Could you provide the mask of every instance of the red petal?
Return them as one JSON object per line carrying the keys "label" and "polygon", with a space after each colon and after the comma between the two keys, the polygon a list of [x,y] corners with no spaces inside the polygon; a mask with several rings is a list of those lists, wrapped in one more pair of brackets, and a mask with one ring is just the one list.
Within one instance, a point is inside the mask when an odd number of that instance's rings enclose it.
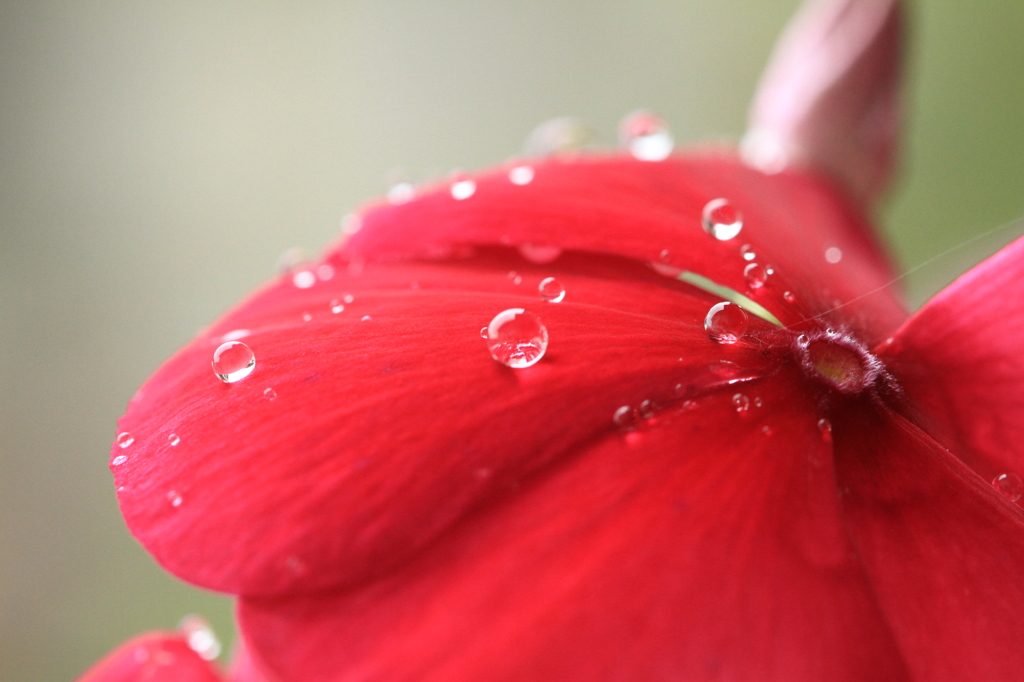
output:
{"label": "red petal", "polygon": [[814,401],[805,395],[800,377],[780,375],[747,387],[747,398],[762,398],[765,405],[738,416],[729,391],[703,399],[697,408],[660,416],[656,424],[632,434],[608,436],[565,465],[531,480],[467,521],[413,561],[377,581],[338,593],[277,600],[242,599],[240,621],[253,646],[284,678],[318,682],[355,679],[439,681],[502,680],[568,681],[631,680],[907,680],[901,661],[842,528],[828,442],[819,433]]}
{"label": "red petal", "polygon": [[902,43],[902,14],[899,0],[810,0],[793,21],[778,46],[760,86],[751,114],[751,129],[744,143],[744,151],[757,166],[773,169],[792,163],[808,165],[834,177],[866,208],[887,188],[895,163],[900,117],[899,96]]}
{"label": "red petal", "polygon": [[203,659],[191,649],[181,634],[158,632],[138,636],[121,645],[79,678],[78,682],[221,682],[221,677],[211,663]]}
{"label": "red petal", "polygon": [[[675,401],[674,386],[706,388],[758,370],[764,359],[754,343],[723,347],[710,342],[702,327],[705,313],[718,299],[653,273],[647,266],[610,258],[563,256],[556,269],[531,265],[503,251],[459,263],[367,265],[361,277],[338,276],[305,290],[285,281],[267,290],[212,328],[163,367],[146,385],[119,425],[134,438],[128,447],[113,446],[115,482],[128,526],[166,568],[197,584],[237,593],[261,594],[354,582],[401,563],[470,509],[557,458],[615,429],[612,418],[619,406]],[[497,313],[516,306],[537,312],[551,333],[549,355],[535,367],[514,371],[492,360],[479,331]],[[258,358],[253,373],[238,383],[224,384],[216,379],[209,362],[225,331],[238,328],[252,331],[244,340]],[[539,280],[555,271],[569,293],[561,304],[544,303],[536,293]],[[330,301],[348,291],[356,297],[341,314],[331,314]],[[513,265],[524,279],[517,285],[506,277]],[[303,311],[313,311],[313,320],[303,322]]]}
{"label": "red petal", "polygon": [[[555,159],[534,162],[535,178],[524,186],[513,184],[504,171],[477,178],[475,194],[463,201],[453,199],[447,187],[429,192],[404,205],[372,207],[362,218],[363,228],[347,242],[342,253],[370,259],[435,251],[456,244],[512,245],[539,244],[570,250],[612,254],[649,262],[664,261],[682,270],[690,270],[743,293],[748,289],[740,246],[752,244],[760,264],[774,266],[775,276],[755,297],[785,324],[793,324],[870,293],[844,311],[843,320],[867,342],[877,343],[906,318],[898,293],[887,286],[893,275],[863,219],[826,183],[807,175],[790,172],[768,177],[724,155],[699,158],[674,158],[654,164],[626,157]],[[701,226],[704,207],[717,197],[729,200],[744,216],[742,232],[733,240],[719,241],[706,234]],[[842,260],[834,263],[825,259],[828,249]],[[795,293],[796,303],[787,302],[784,292]]]}
{"label": "red petal", "polygon": [[1019,574],[1024,562],[1024,514],[919,429],[897,415],[841,415],[834,422],[837,478],[846,495],[842,504],[880,604],[906,658],[913,679],[935,681],[1019,679],[1024,663],[1024,587]]}
{"label": "red petal", "polygon": [[1024,328],[1024,308],[1020,304],[1024,288],[1024,240],[1018,240],[956,281],[928,303],[906,323],[878,353],[899,379],[911,402],[920,410],[913,417],[987,480],[1007,472],[1024,475]]}

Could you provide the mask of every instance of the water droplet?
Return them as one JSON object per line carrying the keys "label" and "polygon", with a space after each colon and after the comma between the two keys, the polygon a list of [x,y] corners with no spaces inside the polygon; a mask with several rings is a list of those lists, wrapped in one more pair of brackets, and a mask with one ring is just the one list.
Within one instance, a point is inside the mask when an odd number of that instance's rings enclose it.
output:
{"label": "water droplet", "polygon": [[704,323],[705,330],[712,341],[723,344],[733,344],[740,340],[746,332],[748,325],[748,315],[740,306],[727,302],[721,302],[712,307],[707,314]]}
{"label": "water droplet", "polygon": [[741,257],[746,261],[752,261],[756,259],[756,254],[750,244],[744,244],[740,249]]}
{"label": "water droplet", "polygon": [[508,280],[514,284],[517,285],[521,284],[522,278],[519,274],[514,271],[510,271],[507,276]]}
{"label": "water droplet", "polygon": [[302,319],[304,322],[308,322],[312,320],[312,315],[308,312],[304,312],[302,315]]}
{"label": "water droplet", "polygon": [[757,263],[749,263],[744,269],[744,277],[747,284],[750,289],[760,289],[764,287],[769,276],[769,272],[767,268]]}
{"label": "water droplet", "polygon": [[743,225],[742,215],[739,210],[722,197],[711,201],[703,208],[702,221],[704,229],[708,234],[719,240],[729,240],[734,238],[741,232]]}
{"label": "water droplet", "polygon": [[535,264],[547,264],[552,262],[558,258],[562,253],[562,249],[559,247],[528,244],[523,244],[518,247],[519,253],[528,261]]}
{"label": "water droplet", "polygon": [[790,291],[785,291],[783,294],[783,299],[788,303],[794,303],[796,300],[796,296]]}
{"label": "water droplet", "polygon": [[773,432],[772,428],[768,425],[764,425],[761,429],[761,433],[765,436],[771,436]]}
{"label": "water droplet", "polygon": [[485,326],[481,328],[480,333],[481,338],[486,339],[484,340],[488,339],[488,328],[489,327]]}
{"label": "water droplet", "polygon": [[513,308],[504,311],[495,316],[487,327],[487,343],[490,354],[498,362],[512,368],[523,368],[531,366],[540,360],[545,353],[548,345],[548,332],[537,316],[520,308]]}
{"label": "water droplet", "polygon": [[655,415],[656,409],[654,401],[649,399],[641,402],[639,409],[640,416],[645,419],[650,419]]}
{"label": "water droplet", "polygon": [[627,405],[618,408],[613,415],[613,421],[616,426],[624,430],[630,430],[636,427],[639,421],[639,416],[633,408]]}
{"label": "water droplet", "polygon": [[695,410],[698,406],[697,402],[693,400],[685,400],[682,404],[682,409],[685,411],[691,411]]}
{"label": "water droplet", "polygon": [[660,275],[671,278],[676,278],[685,271],[684,270],[674,266],[659,262],[648,263],[652,269]]}
{"label": "water droplet", "polygon": [[591,132],[580,119],[573,117],[558,117],[544,122],[535,128],[529,136],[524,146],[524,155],[529,157],[538,156],[548,156],[574,153],[582,149],[592,138]]}
{"label": "water droplet", "polygon": [[394,205],[399,205],[407,203],[413,199],[415,195],[415,188],[411,182],[398,182],[390,187],[387,193],[387,198],[388,202]]}
{"label": "water droplet", "polygon": [[345,293],[342,298],[343,302],[346,304],[350,304],[354,301],[354,297],[353,295],[349,293]]}
{"label": "water droplet", "polygon": [[182,496],[174,490],[172,490],[167,493],[167,498],[170,503],[173,507],[178,507],[182,504],[183,500]]}
{"label": "water droplet", "polygon": [[1012,502],[1017,502],[1024,494],[1024,482],[1016,473],[1004,473],[993,479],[992,484],[997,491]]}
{"label": "water droplet", "polygon": [[748,397],[741,393],[736,393],[732,398],[732,403],[737,413],[744,417],[749,410],[750,402]]}
{"label": "water droplet", "polygon": [[755,397],[753,400],[753,405],[757,408],[761,408],[763,405],[763,400],[759,397]]}
{"label": "water droplet", "polygon": [[210,661],[217,659],[222,651],[221,645],[209,623],[199,615],[189,615],[182,619],[179,625],[179,630],[184,637],[189,647],[205,660]]}
{"label": "water droplet", "polygon": [[827,443],[832,443],[832,427],[830,421],[824,418],[818,419],[817,426],[822,438]]}
{"label": "water droplet", "polygon": [[265,399],[269,401],[273,401],[277,396],[275,389],[270,386],[263,391],[263,395]]}
{"label": "water droplet", "polygon": [[316,276],[312,271],[306,270],[300,270],[293,275],[292,280],[295,287],[302,289],[306,289],[312,287],[316,281]]}
{"label": "water droplet", "polygon": [[362,221],[359,215],[354,213],[350,213],[343,216],[341,220],[340,226],[342,234],[347,235],[351,235],[356,233],[362,228]]}
{"label": "water droplet", "polygon": [[290,272],[298,268],[308,261],[309,257],[305,250],[299,247],[293,247],[284,251],[278,258],[276,264],[277,271],[282,274]]}
{"label": "water droplet", "polygon": [[663,249],[659,254],[659,258],[660,262],[665,263],[671,263],[672,259],[672,255],[671,251],[667,249]]}
{"label": "water droplet", "polygon": [[833,264],[839,263],[842,259],[843,255],[842,251],[837,247],[831,247],[825,250],[825,258],[828,263]]}
{"label": "water droplet", "polygon": [[541,299],[551,303],[559,303],[564,299],[566,291],[563,285],[554,277],[547,277],[540,282],[538,289]]}
{"label": "water droplet", "polygon": [[367,322],[372,321],[372,317],[368,315],[364,315],[361,319],[361,322]]}
{"label": "water droplet", "polygon": [[534,179],[535,173],[534,169],[530,166],[526,165],[519,165],[510,169],[508,173],[509,180],[514,184],[519,185],[524,185],[528,184]]}
{"label": "water droplet", "polygon": [[180,442],[180,438],[176,433],[171,433],[168,437],[168,441],[170,446],[177,446]]}
{"label": "water droplet", "polygon": [[450,188],[450,192],[453,198],[457,200],[464,200],[474,195],[477,187],[475,181],[467,178],[455,181]]}
{"label": "water droplet", "polygon": [[242,380],[252,372],[256,363],[255,355],[247,345],[239,341],[225,342],[217,348],[213,356],[212,366],[216,376],[225,383],[232,383]]}
{"label": "water droplet", "polygon": [[238,329],[227,333],[222,336],[221,339],[222,342],[238,340],[246,337],[251,334],[250,330],[246,329]]}
{"label": "water droplet", "polygon": [[126,431],[118,434],[116,438],[116,442],[119,447],[123,449],[131,446],[134,442],[134,438],[132,434]]}
{"label": "water droplet", "polygon": [[119,455],[114,457],[111,463],[114,466],[119,466],[125,463],[128,459],[126,455]]}
{"label": "water droplet", "polygon": [[662,161],[670,155],[674,146],[674,139],[663,119],[647,111],[637,111],[627,115],[620,125],[619,134],[621,145],[627,149],[634,158],[646,161]]}
{"label": "water droplet", "polygon": [[338,314],[344,311],[344,306],[339,299],[333,299],[330,303],[330,309],[333,314]]}
{"label": "water droplet", "polygon": [[332,265],[325,263],[320,265],[316,269],[316,276],[322,281],[327,281],[333,278],[335,274],[335,270]]}
{"label": "water droplet", "polygon": [[809,346],[809,337],[805,334],[801,334],[797,336],[796,342],[798,346],[805,348]]}

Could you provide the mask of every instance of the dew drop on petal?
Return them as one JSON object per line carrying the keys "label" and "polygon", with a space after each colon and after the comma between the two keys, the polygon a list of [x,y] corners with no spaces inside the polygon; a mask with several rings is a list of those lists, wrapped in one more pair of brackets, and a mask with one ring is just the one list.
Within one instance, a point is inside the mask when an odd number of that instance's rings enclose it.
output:
{"label": "dew drop on petal", "polygon": [[290,272],[298,268],[308,261],[309,257],[305,250],[299,247],[293,247],[284,251],[278,258],[276,264],[277,271],[282,274]]}
{"label": "dew drop on petal", "polygon": [[485,326],[481,328],[480,333],[480,337],[485,340],[488,339],[488,328],[489,327]]}
{"label": "dew drop on petal", "polygon": [[517,285],[521,284],[523,278],[518,273],[514,271],[510,271],[507,276],[507,279],[514,284]]}
{"label": "dew drop on petal", "polygon": [[662,161],[670,155],[674,146],[674,139],[664,120],[651,112],[643,111],[636,111],[626,116],[620,125],[619,131],[620,143],[636,159],[647,161]]}
{"label": "dew drop on petal", "polygon": [[361,322],[367,322],[372,321],[372,317],[368,315],[364,315],[361,319]]}
{"label": "dew drop on petal", "polygon": [[182,504],[183,500],[182,496],[174,490],[172,490],[167,493],[167,498],[170,503],[172,507],[178,507]]}
{"label": "dew drop on petal", "polygon": [[757,263],[749,263],[744,269],[744,278],[747,284],[750,289],[760,289],[764,287],[769,276],[769,270],[763,266]]}
{"label": "dew drop on petal", "polygon": [[535,264],[545,264],[550,263],[557,259],[562,253],[561,247],[528,244],[523,244],[518,247],[518,250],[525,260]]}
{"label": "dew drop on petal", "polygon": [[240,340],[238,339],[244,338],[252,334],[249,329],[237,329],[223,335],[221,338],[221,342]]}
{"label": "dew drop on petal", "polygon": [[464,200],[469,198],[475,194],[477,186],[474,180],[466,178],[458,180],[453,183],[450,188],[450,192],[452,197],[457,200]]}
{"label": "dew drop on petal", "polygon": [[348,213],[342,217],[340,225],[342,234],[347,235],[351,235],[356,233],[362,228],[362,221],[359,215],[354,213]]}
{"label": "dew drop on petal", "polygon": [[742,230],[743,222],[741,213],[727,199],[719,198],[708,202],[703,209],[702,222],[705,232],[719,240],[729,240],[735,238]]}
{"label": "dew drop on petal", "polygon": [[226,383],[232,383],[242,380],[252,372],[256,363],[255,355],[247,345],[237,340],[220,345],[214,353],[212,363],[214,373],[220,380]]}
{"label": "dew drop on petal", "polygon": [[327,281],[333,278],[335,274],[335,270],[332,265],[325,263],[320,265],[316,269],[316,277],[322,281]]}
{"label": "dew drop on petal", "polygon": [[541,299],[551,303],[559,303],[565,298],[566,291],[563,285],[554,277],[547,277],[540,282],[538,289]]}
{"label": "dew drop on petal", "polygon": [[342,298],[343,302],[346,304],[350,304],[354,301],[354,297],[353,295],[349,293],[345,293]]}
{"label": "dew drop on petal", "polygon": [[536,315],[520,308],[513,308],[504,311],[495,316],[486,329],[486,339],[489,352],[496,361],[511,368],[523,368],[530,367],[541,359],[546,351],[549,339],[547,330]]}
{"label": "dew drop on petal", "polygon": [[302,315],[302,319],[304,322],[308,322],[312,320],[312,316],[309,312],[304,312]]}
{"label": "dew drop on petal", "polygon": [[712,341],[722,344],[733,344],[740,340],[746,332],[748,325],[748,315],[740,306],[729,302],[722,302],[713,306],[706,315],[704,323],[705,330]]}
{"label": "dew drop on petal", "polygon": [[783,294],[783,299],[788,303],[794,303],[796,300],[796,296],[790,291],[785,291]]}
{"label": "dew drop on petal", "polygon": [[333,314],[338,314],[344,311],[344,306],[339,299],[333,299],[330,303],[330,309]]}
{"label": "dew drop on petal", "polygon": [[179,630],[184,637],[189,647],[205,660],[210,661],[217,659],[222,651],[222,646],[209,623],[199,615],[188,615],[179,624]]}
{"label": "dew drop on petal", "polygon": [[572,154],[581,150],[587,145],[592,136],[591,132],[583,122],[578,118],[566,116],[553,119],[544,122],[535,128],[530,134],[524,146],[523,152],[527,156],[548,156]]}
{"label": "dew drop on petal", "polygon": [[636,410],[626,404],[618,408],[613,415],[613,423],[622,430],[630,430],[636,427],[639,421],[639,416]]}
{"label": "dew drop on petal", "polygon": [[691,411],[695,410],[698,406],[697,402],[693,400],[685,400],[682,404],[682,409],[685,411]]}
{"label": "dew drop on petal", "polygon": [[750,401],[748,397],[741,393],[733,394],[732,403],[736,412],[742,416],[744,416],[748,413],[750,406]]}
{"label": "dew drop on petal", "polygon": [[535,173],[534,169],[528,165],[519,165],[510,169],[508,173],[509,180],[516,185],[524,185],[528,184],[534,179]]}
{"label": "dew drop on petal", "polygon": [[391,186],[387,193],[387,198],[388,202],[394,205],[399,205],[407,203],[413,199],[415,195],[415,187],[410,182],[398,182]]}
{"label": "dew drop on petal", "polygon": [[842,251],[837,247],[831,247],[825,250],[825,258],[828,263],[833,264],[839,263],[842,259],[843,255]]}
{"label": "dew drop on petal", "polygon": [[832,443],[832,427],[830,421],[824,418],[818,419],[817,426],[822,438],[827,443]]}
{"label": "dew drop on petal", "polygon": [[263,397],[269,401],[273,401],[277,396],[276,390],[271,387],[267,387],[263,392]]}
{"label": "dew drop on petal", "polygon": [[134,439],[133,435],[129,432],[125,431],[118,434],[116,440],[117,445],[122,449],[126,448],[130,446],[134,443]]}
{"label": "dew drop on petal", "polygon": [[772,428],[768,425],[764,425],[761,429],[761,433],[765,436],[771,436],[773,432]]}
{"label": "dew drop on petal", "polygon": [[994,488],[1011,502],[1017,502],[1024,494],[1024,482],[1021,477],[1014,473],[1004,473],[994,478],[992,484]]}
{"label": "dew drop on petal", "polygon": [[740,253],[743,260],[748,261],[752,261],[756,259],[756,254],[753,248],[750,244],[745,244],[740,247]]}
{"label": "dew drop on petal", "polygon": [[111,463],[114,466],[119,466],[125,463],[128,459],[126,455],[119,455],[114,457]]}
{"label": "dew drop on petal", "polygon": [[300,270],[293,275],[292,280],[295,287],[302,289],[306,289],[312,287],[316,282],[316,276],[311,270]]}
{"label": "dew drop on petal", "polygon": [[177,446],[180,442],[180,438],[176,433],[171,433],[168,437],[168,442],[170,446]]}
{"label": "dew drop on petal", "polygon": [[641,401],[639,408],[639,413],[642,418],[649,419],[655,415],[656,411],[656,406],[653,400],[648,400]]}

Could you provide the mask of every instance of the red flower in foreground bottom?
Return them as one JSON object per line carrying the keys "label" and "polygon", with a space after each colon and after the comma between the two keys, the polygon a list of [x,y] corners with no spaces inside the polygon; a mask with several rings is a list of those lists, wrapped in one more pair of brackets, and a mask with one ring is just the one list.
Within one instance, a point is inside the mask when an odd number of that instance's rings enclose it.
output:
{"label": "red flower in foreground bottom", "polygon": [[[622,156],[550,158],[466,179],[361,214],[360,229],[317,264],[287,274],[214,324],[157,372],[127,409],[111,463],[128,527],[168,570],[198,585],[240,595],[239,622],[246,652],[238,679],[310,680],[1007,680],[1024,666],[1024,515],[1018,505],[1024,422],[1023,308],[1024,242],[1017,242],[954,284],[908,320],[887,285],[892,277],[857,207],[827,181],[799,169],[767,175],[722,153],[649,161]],[[874,150],[860,128],[891,117],[897,12],[890,2],[838,4],[826,24],[847,52],[825,85],[845,84],[842,97],[810,78],[811,104],[787,119],[757,114],[757,146],[782,159],[827,171],[864,204],[878,191],[892,152],[885,135]],[[779,60],[819,44],[798,32]],[[855,152],[836,154],[835,138],[862,140]]]}

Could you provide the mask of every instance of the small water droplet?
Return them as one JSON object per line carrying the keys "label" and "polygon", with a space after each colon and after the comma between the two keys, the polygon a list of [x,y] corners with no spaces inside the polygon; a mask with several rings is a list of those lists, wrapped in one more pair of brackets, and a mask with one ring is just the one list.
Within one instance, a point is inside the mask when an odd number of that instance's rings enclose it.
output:
{"label": "small water droplet", "polygon": [[794,303],[796,300],[796,296],[790,291],[785,291],[783,294],[783,299],[788,303]]}
{"label": "small water droplet", "polygon": [[118,434],[116,438],[116,442],[119,447],[123,449],[129,447],[134,443],[134,439],[133,435],[129,432],[125,431]]}
{"label": "small water droplet", "polygon": [[680,268],[665,263],[657,262],[648,263],[652,269],[660,275],[671,278],[679,278],[677,277],[685,271]]}
{"label": "small water droplet", "polygon": [[653,400],[648,400],[641,401],[639,408],[639,413],[642,418],[649,419],[655,415],[656,411],[656,406]]}
{"label": "small water droplet", "polygon": [[544,122],[535,128],[529,136],[524,146],[524,155],[529,157],[571,154],[580,151],[592,138],[591,132],[580,119],[566,116],[553,119]]}
{"label": "small water droplet", "polygon": [[837,247],[831,247],[825,250],[825,258],[828,263],[833,264],[839,263],[842,259],[843,255],[842,251]]}
{"label": "small water droplet", "polygon": [[312,315],[308,312],[304,312],[302,315],[302,319],[304,322],[308,322],[312,320]]}
{"label": "small water droplet", "polygon": [[613,423],[622,430],[631,430],[636,427],[639,421],[639,416],[633,408],[627,405],[618,408],[613,415]]}
{"label": "small water droplet", "polygon": [[672,252],[668,249],[663,249],[659,254],[659,258],[660,262],[665,263],[671,263],[672,259]]}
{"label": "small water droplet", "polygon": [[409,182],[398,182],[391,186],[387,193],[387,198],[388,202],[394,205],[399,205],[407,203],[413,199],[415,195],[415,188],[413,184]]}
{"label": "small water droplet", "polygon": [[322,281],[327,281],[333,278],[335,274],[335,270],[332,265],[325,263],[320,265],[316,269],[316,277]]}
{"label": "small water droplet", "polygon": [[764,287],[769,276],[769,272],[767,268],[757,263],[749,263],[744,269],[744,277],[748,287],[755,290]]}
{"label": "small water droplet", "polygon": [[743,225],[742,214],[727,199],[719,198],[711,201],[703,208],[702,221],[705,232],[719,240],[723,241],[733,239],[741,232]]}
{"label": "small water droplet", "polygon": [[722,344],[733,344],[739,341],[746,332],[748,325],[748,315],[740,306],[727,302],[721,302],[712,307],[707,314],[704,323],[705,330],[712,341]]}
{"label": "small water droplet", "polygon": [[746,261],[752,261],[756,259],[756,254],[753,248],[750,244],[744,244],[740,249],[741,257]]}
{"label": "small water droplet", "polygon": [[697,402],[693,400],[685,400],[682,404],[682,409],[685,411],[691,411],[695,410],[698,406]]}
{"label": "small water droplet", "polygon": [[312,287],[316,282],[316,276],[311,270],[300,270],[293,275],[292,280],[295,287],[302,289],[306,289]]}
{"label": "small water droplet", "polygon": [[255,355],[247,345],[239,341],[225,342],[217,348],[213,355],[212,366],[216,376],[225,383],[232,383],[242,380],[252,372],[256,363]]}
{"label": "small water droplet", "polygon": [[170,503],[173,507],[178,507],[182,504],[183,500],[182,496],[174,490],[172,490],[167,493],[167,498]]}
{"label": "small water droplet", "polygon": [[338,314],[344,311],[344,306],[339,299],[333,299],[330,303],[330,309],[333,314]]}
{"label": "small water droplet", "polygon": [[1002,495],[1012,502],[1017,502],[1024,494],[1024,482],[1021,477],[1014,473],[1004,473],[994,478],[992,482],[993,487]]}
{"label": "small water droplet", "polygon": [[265,399],[269,401],[273,401],[277,396],[275,389],[270,386],[263,391],[263,395]]}
{"label": "small water droplet", "polygon": [[528,184],[534,179],[535,173],[534,169],[528,165],[519,165],[510,169],[508,173],[509,180],[514,184],[519,185],[524,185]]}
{"label": "small water droplet", "polygon": [[504,311],[495,316],[486,329],[488,350],[493,358],[500,363],[512,368],[525,368],[531,366],[540,360],[546,352],[549,339],[547,329],[536,315],[520,308],[513,308]]}
{"label": "small water droplet", "polygon": [[825,418],[818,419],[817,426],[822,438],[827,443],[832,443],[832,427],[830,421]]}
{"label": "small water droplet", "polygon": [[170,446],[177,446],[180,442],[180,438],[176,433],[171,433],[168,437],[168,441]]}
{"label": "small water droplet", "polygon": [[741,393],[733,394],[732,403],[737,413],[744,417],[748,413],[750,406],[750,401],[748,397]]}
{"label": "small water droplet", "polygon": [[201,617],[195,614],[184,617],[179,624],[179,630],[184,637],[189,647],[203,659],[209,661],[217,659],[222,651],[221,645],[209,623]]}
{"label": "small water droplet", "polygon": [[507,276],[508,280],[514,284],[517,285],[521,284],[522,278],[519,274],[514,271],[510,271]]}
{"label": "small water droplet", "polygon": [[278,258],[276,264],[277,271],[282,274],[290,272],[300,267],[310,259],[305,250],[299,247],[293,247],[284,251]]}
{"label": "small water droplet", "polygon": [[757,408],[761,408],[763,405],[763,400],[759,397],[755,397],[753,400],[753,405]]}
{"label": "small water droplet", "polygon": [[359,215],[354,213],[348,213],[342,217],[340,224],[342,234],[347,235],[351,235],[356,233],[362,228],[362,221]]}
{"label": "small water droplet", "polygon": [[346,304],[350,304],[354,301],[354,297],[353,295],[349,293],[345,293],[342,298],[343,302]]}
{"label": "small water droplet", "polygon": [[250,330],[246,329],[238,329],[227,333],[222,336],[221,339],[222,342],[238,340],[246,337],[251,334]]}
{"label": "small water droplet", "polygon": [[467,178],[458,180],[453,183],[450,188],[450,192],[452,197],[457,200],[464,200],[469,198],[475,194],[477,187],[475,181]]}
{"label": "small water droplet", "polygon": [[663,119],[647,111],[635,111],[628,115],[620,124],[619,133],[621,145],[627,149],[634,158],[646,161],[662,161],[670,155],[674,146],[674,139]]}
{"label": "small water droplet", "polygon": [[480,333],[481,338],[486,339],[484,340],[488,339],[488,328],[489,327],[485,326],[481,328]]}
{"label": "small water droplet", "polygon": [[768,425],[764,425],[761,429],[761,433],[765,436],[771,436],[773,432],[772,428]]}
{"label": "small water droplet", "polygon": [[367,322],[372,321],[372,317],[369,315],[365,315],[361,318],[361,322]]}
{"label": "small water droplet", "polygon": [[114,466],[119,466],[125,463],[128,459],[126,455],[119,455],[114,457],[111,463]]}
{"label": "small water droplet", "polygon": [[540,282],[538,289],[541,299],[551,303],[559,303],[564,299],[566,292],[564,287],[555,277],[547,277]]}
{"label": "small water droplet", "polygon": [[804,348],[808,347],[809,343],[809,337],[805,334],[801,334],[797,336],[796,341],[797,345]]}
{"label": "small water droplet", "polygon": [[535,264],[548,264],[559,258],[563,250],[559,247],[530,244],[523,244],[518,247],[518,250],[525,260]]}

